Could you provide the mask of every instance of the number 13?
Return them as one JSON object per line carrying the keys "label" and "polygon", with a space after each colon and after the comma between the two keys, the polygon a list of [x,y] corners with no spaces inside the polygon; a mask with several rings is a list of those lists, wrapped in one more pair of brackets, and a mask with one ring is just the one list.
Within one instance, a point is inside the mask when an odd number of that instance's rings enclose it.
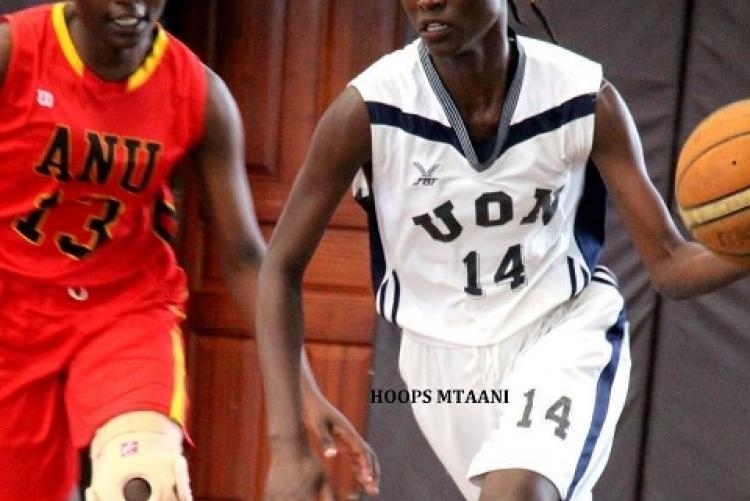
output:
{"label": "number 13", "polygon": [[[73,259],[80,260],[90,255],[93,251],[111,238],[111,228],[116,223],[123,208],[122,202],[113,198],[102,195],[93,195],[85,199],[78,200],[77,202],[85,205],[101,207],[101,211],[95,217],[93,214],[88,217],[84,228],[92,234],[87,242],[79,242],[73,235],[60,231],[55,237],[55,242],[60,251]],[[41,245],[45,237],[43,227],[50,210],[60,205],[64,196],[62,191],[58,191],[50,195],[43,195],[37,200],[36,209],[30,212],[27,216],[16,219],[13,224],[13,228],[25,239],[36,245]]]}

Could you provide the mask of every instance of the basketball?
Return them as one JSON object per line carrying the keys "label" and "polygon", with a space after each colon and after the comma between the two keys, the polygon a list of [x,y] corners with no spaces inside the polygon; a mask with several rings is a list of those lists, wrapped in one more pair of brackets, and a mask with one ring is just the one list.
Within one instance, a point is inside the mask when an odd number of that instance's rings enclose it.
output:
{"label": "basketball", "polygon": [[688,138],[679,156],[675,182],[676,197],[681,218],[696,240],[717,253],[735,257],[750,257],[750,99],[730,104],[716,111],[700,123]]}

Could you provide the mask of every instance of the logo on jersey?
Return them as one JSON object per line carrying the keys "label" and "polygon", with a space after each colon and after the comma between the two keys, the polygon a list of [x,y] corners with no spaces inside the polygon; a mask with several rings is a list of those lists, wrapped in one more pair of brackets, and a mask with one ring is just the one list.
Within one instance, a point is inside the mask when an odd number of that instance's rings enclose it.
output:
{"label": "logo on jersey", "polygon": [[126,457],[138,454],[139,450],[139,445],[138,441],[128,441],[120,444],[120,457]]}
{"label": "logo on jersey", "polygon": [[431,168],[427,169],[420,163],[416,161],[412,161],[412,165],[420,172],[420,176],[413,184],[413,186],[433,186],[437,182],[439,178],[433,176],[434,172],[441,166],[438,164],[434,164]]}
{"label": "logo on jersey", "polygon": [[40,106],[48,108],[54,107],[54,98],[53,94],[49,91],[41,89],[37,89],[37,102]]}

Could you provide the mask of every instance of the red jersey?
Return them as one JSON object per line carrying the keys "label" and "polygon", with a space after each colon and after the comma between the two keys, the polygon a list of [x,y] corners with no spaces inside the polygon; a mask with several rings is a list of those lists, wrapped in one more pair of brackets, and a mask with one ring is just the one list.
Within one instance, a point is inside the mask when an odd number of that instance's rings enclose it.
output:
{"label": "red jersey", "polygon": [[151,51],[139,69],[123,82],[103,81],[86,68],[73,45],[64,17],[64,2],[26,10],[6,17],[11,28],[12,52],[4,83],[0,89],[0,269],[54,283],[87,286],[111,281],[146,270],[155,279],[175,271],[176,261],[160,221],[175,214],[167,184],[172,167],[201,139],[207,89],[206,70],[197,57],[159,26]]}

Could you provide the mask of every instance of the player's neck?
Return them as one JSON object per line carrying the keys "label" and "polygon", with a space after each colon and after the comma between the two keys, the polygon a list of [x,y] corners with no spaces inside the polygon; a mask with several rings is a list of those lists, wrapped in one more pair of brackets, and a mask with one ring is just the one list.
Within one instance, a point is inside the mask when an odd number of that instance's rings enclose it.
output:
{"label": "player's neck", "polygon": [[469,125],[473,122],[499,121],[501,109],[505,99],[507,83],[511,76],[509,72],[511,56],[511,51],[505,23],[497,23],[475,46],[458,54],[445,57],[433,57],[434,64],[449,93],[458,107],[464,119]]}
{"label": "player's neck", "polygon": [[99,40],[80,23],[73,19],[68,22],[69,32],[76,50],[87,69],[103,80],[116,82],[125,80],[137,70],[151,49],[153,41],[152,37],[147,37],[137,45],[125,48],[112,46]]}

